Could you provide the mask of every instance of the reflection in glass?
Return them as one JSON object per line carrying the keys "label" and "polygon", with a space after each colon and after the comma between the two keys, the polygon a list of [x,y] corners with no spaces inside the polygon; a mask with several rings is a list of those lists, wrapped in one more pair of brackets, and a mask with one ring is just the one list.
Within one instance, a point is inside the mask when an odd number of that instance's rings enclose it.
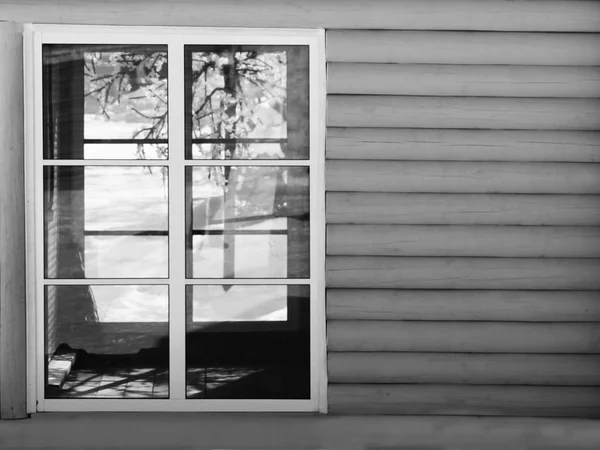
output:
{"label": "reflection in glass", "polygon": [[168,173],[166,167],[85,166],[45,166],[44,171],[45,244],[45,278],[155,278],[168,276]]}
{"label": "reflection in glass", "polygon": [[309,159],[309,92],[308,83],[309,75],[308,46],[211,45],[207,46],[186,46],[186,91],[192,94],[187,98],[188,136],[188,159]]}
{"label": "reflection in glass", "polygon": [[231,285],[227,286],[217,285],[198,285],[189,288],[192,302],[188,312],[192,314],[191,320],[195,323],[202,322],[260,322],[283,321],[288,320],[287,299],[288,286],[278,285]]}
{"label": "reflection in glass", "polygon": [[[168,285],[110,285],[55,285],[45,287],[45,324],[46,398],[168,398],[169,333],[168,324],[169,306]],[[118,321],[110,320],[118,317]]]}
{"label": "reflection in glass", "polygon": [[[306,399],[310,397],[310,315],[309,286],[272,286],[224,285],[202,286],[187,286],[186,305],[186,348],[187,398],[238,399]],[[285,319],[283,310],[285,304]]]}
{"label": "reflection in glass", "polygon": [[125,144],[113,143],[100,143],[96,144],[85,144],[84,149],[84,155],[83,159],[92,159],[103,160],[107,159],[118,160],[139,159],[143,160],[168,159],[168,149],[166,144],[157,144],[129,143]]}
{"label": "reflection in glass", "polygon": [[309,172],[307,167],[259,167],[255,166],[211,167],[195,167],[186,169],[187,241],[187,278],[306,278],[310,276],[309,259]]}
{"label": "reflection in glass", "polygon": [[[142,140],[149,144],[163,144],[163,154],[159,159],[165,158],[168,134],[167,79],[167,47],[158,45],[141,46],[123,45],[79,45],[43,44],[43,50],[44,132],[44,158],[49,159],[88,159],[88,144],[106,144],[103,152],[95,151],[94,159],[113,159],[109,144],[125,144]],[[146,159],[157,158],[150,151]]]}

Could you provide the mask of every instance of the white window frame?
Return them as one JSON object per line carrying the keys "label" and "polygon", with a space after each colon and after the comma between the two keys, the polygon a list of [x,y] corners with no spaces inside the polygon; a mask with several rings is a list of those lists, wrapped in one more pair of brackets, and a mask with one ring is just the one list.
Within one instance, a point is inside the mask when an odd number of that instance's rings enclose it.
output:
{"label": "white window frame", "polygon": [[[25,135],[27,265],[28,412],[59,411],[202,411],[227,412],[243,411],[280,412],[327,412],[327,390],[325,312],[325,199],[324,167],[325,127],[325,37],[323,29],[267,29],[95,26],[26,24],[24,35]],[[38,364],[44,352],[44,326],[43,208],[42,169],[44,165],[56,165],[62,162],[52,161],[44,164],[42,152],[43,121],[42,96],[42,43],[71,44],[167,44],[169,54],[169,146],[171,150],[169,160],[151,161],[144,160],[144,164],[169,165],[171,174],[178,170],[182,173],[184,165],[223,165],[222,161],[200,160],[184,160],[184,45],[218,44],[279,45],[308,45],[310,52],[310,162],[294,160],[252,160],[252,166],[308,166],[310,171],[310,279],[277,279],[270,284],[310,284],[311,324],[311,396],[305,400],[249,400],[185,399],[185,335],[185,258],[174,249],[170,251],[171,276],[168,281],[174,283],[170,290],[170,399],[44,399],[45,380],[43,364]],[[184,180],[171,179],[169,192],[170,210],[170,240],[183,240],[183,226],[173,226],[184,218]],[[63,165],[136,165],[140,163],[124,160],[110,161],[68,160]],[[263,280],[228,279],[220,281],[226,284],[262,284]],[[220,279],[206,280],[188,280],[188,284],[219,284]],[[106,284],[139,284],[142,280],[109,280]],[[99,284],[97,280],[82,279],[79,284]],[[57,278],[52,284],[76,284],[71,280],[66,283]],[[166,284],[164,280],[155,283]]]}

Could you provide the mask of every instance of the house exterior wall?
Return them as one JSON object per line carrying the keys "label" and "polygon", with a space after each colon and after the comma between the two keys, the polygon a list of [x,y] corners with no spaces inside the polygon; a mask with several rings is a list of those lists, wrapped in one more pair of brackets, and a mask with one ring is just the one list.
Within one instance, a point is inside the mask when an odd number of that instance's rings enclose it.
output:
{"label": "house exterior wall", "polygon": [[[327,193],[327,290],[329,400],[331,414],[476,415],[600,417],[600,165],[600,3],[592,1],[354,1],[313,0],[302,2],[264,0],[204,2],[198,1],[0,1],[0,19],[20,22],[87,24],[323,28],[327,30],[328,92],[326,175]],[[8,335],[18,325],[25,308],[17,309],[17,321],[6,319],[5,309],[23,304],[21,290],[2,284],[0,348],[15,353]],[[5,398],[13,380],[3,358],[0,376],[2,411],[21,403],[20,396]],[[1,243],[22,242],[22,236],[2,221]],[[9,206],[7,191],[1,189],[0,217],[9,217],[14,206]],[[10,138],[0,133],[2,162],[10,160]],[[2,83],[1,91],[18,108],[18,96],[8,97],[12,85]],[[1,253],[4,267],[16,267],[6,251]],[[3,32],[18,36],[18,26],[3,26]],[[11,171],[16,184],[20,171]],[[11,167],[22,168],[17,157]]]}
{"label": "house exterior wall", "polygon": [[600,35],[592,33],[328,30],[327,38],[328,77],[327,200],[327,286],[329,410],[336,413],[599,417],[600,267],[600,140],[599,61]]}

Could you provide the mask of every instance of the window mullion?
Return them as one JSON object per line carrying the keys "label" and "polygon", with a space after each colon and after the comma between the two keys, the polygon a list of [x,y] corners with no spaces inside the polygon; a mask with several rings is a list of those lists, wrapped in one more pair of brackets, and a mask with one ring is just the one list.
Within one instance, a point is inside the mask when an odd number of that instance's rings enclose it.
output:
{"label": "window mullion", "polygon": [[169,149],[169,227],[170,237],[169,241],[170,255],[170,304],[169,309],[170,351],[170,399],[184,399],[186,382],[185,365],[185,340],[186,336],[185,317],[185,259],[185,185],[184,181],[185,159],[185,120],[184,99],[185,95],[184,84],[184,48],[182,43],[176,42],[171,42],[168,47],[169,64],[168,71]]}

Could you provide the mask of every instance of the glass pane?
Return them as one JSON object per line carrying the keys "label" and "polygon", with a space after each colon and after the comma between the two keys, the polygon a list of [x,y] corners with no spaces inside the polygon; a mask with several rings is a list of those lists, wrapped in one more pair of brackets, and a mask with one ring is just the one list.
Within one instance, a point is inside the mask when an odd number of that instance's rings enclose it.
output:
{"label": "glass pane", "polygon": [[168,398],[169,334],[168,322],[169,308],[168,286],[160,285],[101,285],[55,286],[45,286],[45,324],[46,398]]}
{"label": "glass pane", "polygon": [[310,286],[282,286],[214,285],[210,286],[188,286],[186,298],[186,332],[187,398],[236,399],[306,399],[310,397]]}
{"label": "glass pane", "polygon": [[259,285],[197,285],[191,291],[191,319],[194,324],[205,322],[261,322],[284,321],[288,320],[287,297],[287,286]]}
{"label": "glass pane", "polygon": [[84,159],[117,159],[121,160],[136,159],[148,160],[161,159],[168,159],[168,150],[166,144],[151,144],[135,143],[131,144],[107,143],[102,143],[98,144],[85,144],[84,149]]}
{"label": "glass pane", "polygon": [[[158,45],[143,46],[123,45],[79,45],[45,44],[43,48],[43,68],[44,136],[44,158],[49,159],[112,159],[114,151],[109,144],[123,144],[140,141],[150,144],[163,144],[163,152],[158,155],[154,152],[147,152],[145,159],[165,159],[168,134],[167,75],[167,47]],[[91,157],[88,145],[106,144],[93,149]],[[126,158],[138,159],[139,155],[130,155]]]}
{"label": "glass pane", "polygon": [[206,46],[186,46],[186,65],[187,119],[188,159],[309,159],[309,51],[307,46],[210,45]]}
{"label": "glass pane", "polygon": [[167,167],[83,166],[45,166],[44,171],[45,234],[45,278],[155,278],[168,276],[168,171]]}
{"label": "glass pane", "polygon": [[197,167],[186,168],[187,242],[187,278],[306,278],[310,277],[309,256],[309,171],[307,167],[264,167],[248,166],[218,167]]}

